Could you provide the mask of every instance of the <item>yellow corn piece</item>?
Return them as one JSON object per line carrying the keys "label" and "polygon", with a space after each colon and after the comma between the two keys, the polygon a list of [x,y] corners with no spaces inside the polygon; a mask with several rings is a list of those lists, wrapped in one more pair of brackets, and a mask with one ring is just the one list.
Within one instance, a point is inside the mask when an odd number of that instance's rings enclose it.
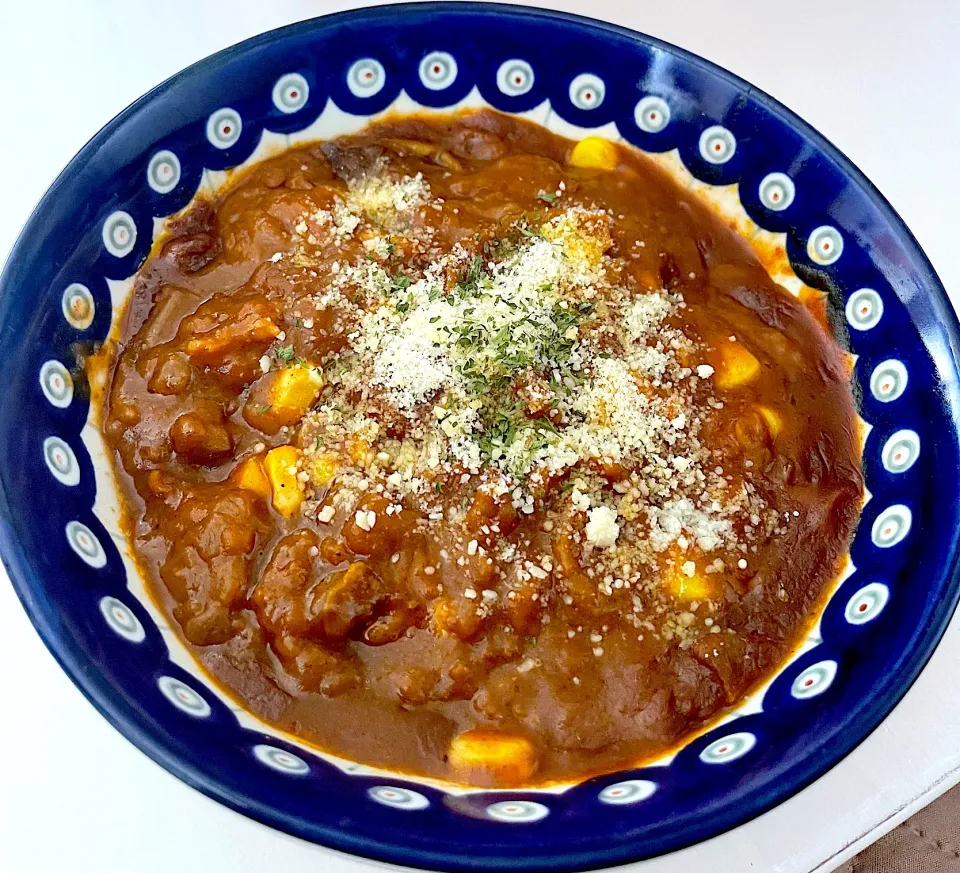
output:
{"label": "yellow corn piece", "polygon": [[339,464],[337,455],[329,453],[324,453],[316,457],[313,461],[311,467],[312,479],[315,484],[319,486],[323,486],[328,484],[332,481],[336,474]]}
{"label": "yellow corn piece", "polygon": [[239,487],[254,492],[266,499],[271,497],[272,490],[271,485],[264,470],[262,457],[254,456],[241,462],[232,473],[230,479]]}
{"label": "yellow corn piece", "polygon": [[263,463],[266,475],[271,487],[273,507],[285,517],[291,517],[299,510],[304,498],[296,473],[299,453],[295,446],[283,446],[270,450],[267,454]]}
{"label": "yellow corn piece", "polygon": [[720,362],[714,381],[717,386],[722,389],[736,388],[750,382],[758,376],[760,371],[760,363],[757,358],[742,345],[735,342],[728,342],[720,347]]}
{"label": "yellow corn piece", "polygon": [[307,412],[317,397],[323,385],[323,379],[320,371],[312,367],[290,367],[279,372],[270,388],[270,401],[274,408],[291,411],[301,416]]}
{"label": "yellow corn piece", "polygon": [[498,785],[520,785],[530,779],[537,767],[537,755],[532,743],[522,736],[481,729],[466,731],[454,738],[449,749],[449,761],[454,770],[463,777],[475,781],[489,782]]}
{"label": "yellow corn piece", "polygon": [[613,143],[600,137],[590,136],[578,142],[571,152],[569,159],[570,164],[577,167],[610,170],[614,169],[619,163],[618,152]]}
{"label": "yellow corn piece", "polygon": [[588,269],[596,269],[601,264],[604,253],[612,246],[609,224],[605,216],[578,211],[569,211],[543,224],[540,229],[542,236],[548,241],[560,244],[567,259]]}
{"label": "yellow corn piece", "polygon": [[351,459],[356,465],[361,466],[365,463],[371,451],[371,444],[358,436],[348,441],[348,452]]}
{"label": "yellow corn piece", "polygon": [[766,424],[771,437],[775,439],[781,431],[783,427],[783,417],[773,409],[759,404],[756,408]]}
{"label": "yellow corn piece", "polygon": [[712,578],[695,571],[691,577],[682,571],[683,559],[682,557],[677,560],[677,566],[668,574],[667,583],[670,593],[676,598],[688,602],[704,600],[713,598],[717,593],[717,585]]}

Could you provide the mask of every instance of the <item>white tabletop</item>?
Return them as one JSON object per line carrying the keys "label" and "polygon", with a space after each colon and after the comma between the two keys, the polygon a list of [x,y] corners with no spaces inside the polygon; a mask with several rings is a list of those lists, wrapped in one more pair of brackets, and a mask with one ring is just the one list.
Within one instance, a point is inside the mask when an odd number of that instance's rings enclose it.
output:
{"label": "white tabletop", "polygon": [[[840,0],[827,4],[773,0],[674,0],[656,3],[637,0],[543,0],[537,5],[593,15],[664,38],[713,60],[781,99],[846,152],[893,203],[926,250],[949,291],[960,295],[956,198],[960,188],[960,118],[955,105],[960,88],[960,4],[953,0]],[[159,768],[114,731],[80,695],[43,647],[8,584],[0,578],[0,686],[4,690],[0,732],[0,869],[14,873],[133,871],[140,873],[272,873],[284,869],[355,873],[366,865],[257,825],[198,794]],[[153,85],[197,59],[259,32],[302,18],[363,4],[330,0],[139,0],[0,0],[0,258],[6,253],[37,200],[60,169],[105,122]],[[955,619],[929,665],[904,700],[876,732],[836,768],[800,794],[755,821],[701,845],[632,867],[636,873],[825,873],[960,780],[960,695],[952,693],[960,655],[960,620]]]}

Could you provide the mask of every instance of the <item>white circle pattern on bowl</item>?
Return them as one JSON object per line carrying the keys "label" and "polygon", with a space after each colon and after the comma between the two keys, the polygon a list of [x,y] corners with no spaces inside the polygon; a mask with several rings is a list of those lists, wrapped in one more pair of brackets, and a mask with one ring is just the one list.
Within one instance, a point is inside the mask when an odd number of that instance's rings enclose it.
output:
{"label": "white circle pattern on bowl", "polygon": [[874,582],[865,586],[858,591],[848,600],[844,612],[845,619],[849,624],[856,625],[866,624],[874,619],[881,613],[889,599],[890,593],[889,589],[884,583]]}
{"label": "white circle pattern on bowl", "polygon": [[533,69],[529,63],[520,59],[506,60],[498,69],[497,76],[497,85],[502,94],[509,96],[521,96],[527,93],[532,89],[535,78]]}
{"label": "white circle pattern on bowl", "polygon": [[49,360],[42,365],[39,375],[39,380],[42,392],[46,398],[53,406],[63,409],[69,407],[73,396],[73,382],[69,372],[59,361]]}
{"label": "white circle pattern on bowl", "polygon": [[80,478],[79,463],[71,447],[63,440],[55,436],[45,438],[43,445],[43,452],[44,460],[51,473],[61,484],[72,487],[78,485]]}
{"label": "white circle pattern on bowl", "polygon": [[420,61],[419,74],[422,83],[426,88],[436,91],[444,90],[449,87],[455,82],[458,72],[457,63],[453,56],[445,52],[435,51],[428,54]]}
{"label": "white circle pattern on bowl", "polygon": [[870,383],[870,389],[873,396],[879,401],[886,403],[896,400],[904,394],[908,381],[908,372],[903,363],[895,359],[889,359],[878,364],[871,374]]}
{"label": "white circle pattern on bowl", "polygon": [[302,758],[286,750],[266,744],[259,744],[253,747],[254,756],[264,765],[279,772],[290,775],[305,775],[310,772],[310,767]]}
{"label": "white circle pattern on bowl", "polygon": [[597,76],[590,73],[583,73],[575,77],[569,87],[569,97],[572,104],[577,108],[583,110],[593,110],[601,105],[605,97],[605,83]]}
{"label": "white circle pattern on bowl", "polygon": [[428,799],[418,792],[405,788],[381,785],[377,785],[368,789],[368,796],[379,804],[396,809],[411,811],[425,809],[430,805]]}
{"label": "white circle pattern on bowl", "polygon": [[229,148],[239,140],[242,130],[242,120],[238,112],[230,107],[224,107],[215,111],[209,116],[206,126],[206,135],[209,142],[217,148],[223,150]]}
{"label": "white circle pattern on bowl", "polygon": [[714,165],[720,165],[728,162],[734,156],[737,146],[736,138],[731,131],[720,125],[715,125],[707,128],[702,132],[699,141],[699,151],[702,158],[707,162]]}
{"label": "white circle pattern on bowl", "polygon": [[148,164],[146,173],[148,184],[156,193],[165,194],[175,189],[181,178],[181,165],[176,154],[168,150],[161,150],[153,155]]}
{"label": "white circle pattern on bowl", "polygon": [[[852,596],[845,607],[845,619],[852,625],[866,624],[880,614],[889,599],[889,588],[881,583],[869,583]],[[883,313],[883,300],[873,289],[863,288],[851,295],[844,310],[849,324],[856,330],[868,330],[878,323]],[[883,445],[882,460],[886,470],[897,474],[910,468],[919,454],[919,437],[914,431],[900,430]],[[129,214],[120,210],[110,215],[101,230],[106,250],[119,258],[134,250],[137,226]],[[911,514],[907,507],[900,504],[886,509],[873,525],[873,544],[885,549],[901,541],[910,530]],[[366,57],[350,66],[347,76],[348,89],[357,97],[370,97],[382,91],[387,77],[382,63]],[[140,620],[120,601],[107,595],[98,604],[107,625],[124,639],[140,643],[146,636]],[[907,369],[898,361],[889,359],[876,367],[869,383],[875,398],[887,403],[901,396],[907,383]],[[700,760],[708,764],[728,763],[745,755],[757,744],[754,734],[738,731],[713,742],[700,753]],[[71,486],[79,481],[79,466],[70,446],[55,436],[44,442],[44,456],[49,470],[60,481]],[[212,713],[207,701],[183,682],[167,675],[158,680],[159,689],[176,708],[203,719]],[[59,361],[50,360],[40,370],[42,392],[55,407],[66,408],[72,400],[73,386],[70,374]],[[442,90],[453,84],[458,74],[455,58],[445,52],[433,52],[420,61],[420,80],[430,90]],[[513,823],[537,822],[550,814],[547,806],[533,801],[507,800],[486,807],[486,816],[494,821]],[[180,181],[182,167],[175,153],[165,150],[153,155],[147,169],[147,183],[157,193],[170,193]],[[821,694],[834,681],[838,662],[829,659],[810,666],[795,679],[790,693],[801,699]],[[733,132],[717,124],[700,134],[700,156],[713,165],[731,160],[738,146]],[[227,107],[215,111],[207,121],[207,137],[214,146],[224,150],[239,140],[243,125],[238,112]],[[66,321],[79,330],[90,326],[95,312],[93,297],[85,286],[75,283],[64,291],[63,310]],[[502,63],[496,76],[499,90],[509,96],[521,96],[533,88],[534,71],[528,62],[516,58]],[[807,252],[815,264],[832,265],[842,254],[844,240],[837,229],[826,225],[816,228],[808,240]],[[647,799],[658,790],[655,782],[638,778],[608,785],[597,798],[608,805],[627,805]],[[272,100],[280,111],[291,114],[304,106],[310,93],[306,81],[299,74],[286,74],[275,83]],[[769,173],[759,185],[759,198],[767,210],[783,211],[795,200],[794,182],[784,173]],[[92,567],[104,567],[107,558],[96,536],[84,524],[72,520],[65,529],[72,549]],[[661,132],[670,122],[670,108],[664,99],[651,95],[640,99],[633,114],[638,128],[649,133]],[[311,772],[306,762],[286,750],[260,743],[252,749],[259,762],[280,772],[301,775]],[[604,81],[592,74],[580,74],[570,85],[570,100],[578,109],[596,109],[605,99]],[[426,797],[410,789],[375,785],[367,793],[377,803],[401,809],[423,809],[430,805]]]}
{"label": "white circle pattern on bowl", "polygon": [[65,290],[62,297],[62,311],[65,319],[73,327],[78,330],[85,330],[92,324],[95,314],[95,304],[92,294],[86,286],[80,283],[71,283]]}
{"label": "white circle pattern on bowl", "polygon": [[756,737],[750,732],[737,732],[715,740],[702,750],[699,757],[702,762],[708,764],[718,764],[727,763],[741,758],[754,748],[756,744]]}
{"label": "white circle pattern on bowl", "polygon": [[107,561],[106,554],[99,540],[88,527],[79,521],[74,520],[67,523],[65,530],[68,543],[74,552],[86,563],[94,569],[99,569],[105,566]]}
{"label": "white circle pattern on bowl", "polygon": [[796,193],[795,185],[792,179],[784,173],[778,172],[771,172],[761,180],[758,190],[758,196],[763,206],[770,210],[777,212],[785,210],[793,203]]}
{"label": "white circle pattern on bowl", "polygon": [[615,783],[607,786],[599,793],[598,798],[601,802],[610,805],[628,805],[640,802],[652,796],[657,790],[657,784],[648,780],[636,779]]}
{"label": "white circle pattern on bowl", "polygon": [[549,814],[549,808],[542,804],[534,801],[518,800],[508,800],[492,804],[486,808],[485,812],[488,818],[505,823],[532,823],[546,818]]}
{"label": "white circle pattern on bowl", "polygon": [[137,238],[137,227],[131,215],[125,211],[119,210],[109,215],[102,226],[102,239],[104,246],[109,253],[115,257],[124,257],[132,252]]}
{"label": "white circle pattern on bowl", "polygon": [[286,114],[292,114],[303,108],[309,98],[309,87],[305,78],[297,73],[289,73],[277,79],[272,92],[272,100],[277,109]]}
{"label": "white circle pattern on bowl", "polygon": [[362,58],[353,63],[348,70],[346,79],[348,88],[353,95],[359,98],[365,98],[374,96],[382,90],[386,81],[386,74],[383,65],[378,61],[372,58]]}
{"label": "white circle pattern on bowl", "polygon": [[121,601],[111,596],[104,596],[99,603],[99,609],[108,626],[117,634],[129,642],[138,643],[142,642],[146,636],[145,629],[134,613]]}
{"label": "white circle pattern on bowl", "polygon": [[815,697],[826,691],[834,681],[838,667],[836,660],[824,660],[808,667],[800,673],[794,681],[791,688],[791,695],[797,699],[807,699]]}
{"label": "white circle pattern on bowl", "polygon": [[807,247],[808,257],[816,264],[822,266],[829,266],[836,262],[841,256],[844,245],[843,237],[836,228],[828,225],[823,225],[814,229],[808,238]]}
{"label": "white circle pattern on bowl", "polygon": [[206,718],[210,716],[212,711],[210,705],[202,696],[180,680],[170,676],[164,675],[159,678],[157,682],[158,687],[167,700],[180,710],[187,714],[197,718]]}
{"label": "white circle pattern on bowl", "polygon": [[872,541],[878,548],[889,548],[898,544],[908,535],[912,524],[912,514],[910,509],[902,504],[895,504],[882,511],[875,520],[871,532]]}
{"label": "white circle pattern on bowl", "polygon": [[845,307],[846,320],[851,327],[859,331],[870,330],[878,324],[883,314],[883,300],[875,290],[868,288],[863,288],[854,292],[849,298]]}
{"label": "white circle pattern on bowl", "polygon": [[671,114],[670,107],[664,99],[653,95],[648,95],[641,99],[636,105],[634,112],[634,121],[641,130],[648,133],[658,133],[664,130],[670,122]]}
{"label": "white circle pattern on bowl", "polygon": [[889,473],[899,474],[908,470],[915,462],[919,456],[920,450],[920,441],[919,436],[914,430],[904,429],[896,432],[889,437],[885,443],[881,452],[881,459],[884,467]]}

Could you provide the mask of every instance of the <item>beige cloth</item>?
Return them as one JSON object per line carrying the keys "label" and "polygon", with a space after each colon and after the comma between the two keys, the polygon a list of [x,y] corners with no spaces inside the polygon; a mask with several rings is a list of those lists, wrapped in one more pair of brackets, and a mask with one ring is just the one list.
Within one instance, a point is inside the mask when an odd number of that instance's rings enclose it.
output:
{"label": "beige cloth", "polygon": [[960,873],[960,786],[957,786],[862,852],[851,861],[840,867],[836,873]]}

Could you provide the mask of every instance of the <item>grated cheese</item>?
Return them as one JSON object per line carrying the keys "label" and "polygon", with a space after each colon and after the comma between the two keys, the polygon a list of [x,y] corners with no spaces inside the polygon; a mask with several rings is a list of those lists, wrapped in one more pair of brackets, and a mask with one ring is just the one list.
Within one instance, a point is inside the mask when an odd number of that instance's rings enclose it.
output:
{"label": "grated cheese", "polygon": [[600,548],[610,548],[615,544],[620,532],[620,526],[616,523],[617,515],[616,511],[605,506],[600,506],[589,511],[589,520],[585,528],[587,540]]}

